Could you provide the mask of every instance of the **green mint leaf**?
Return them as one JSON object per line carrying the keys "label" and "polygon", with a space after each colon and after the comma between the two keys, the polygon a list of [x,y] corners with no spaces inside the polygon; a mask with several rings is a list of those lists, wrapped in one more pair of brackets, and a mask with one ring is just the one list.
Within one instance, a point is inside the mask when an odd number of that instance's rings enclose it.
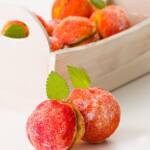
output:
{"label": "green mint leaf", "polygon": [[69,94],[69,87],[66,80],[60,75],[56,72],[52,71],[49,75],[47,80],[46,87],[47,97],[50,99],[54,99],[62,101],[65,101],[65,99]]}
{"label": "green mint leaf", "polygon": [[88,75],[84,69],[71,66],[68,66],[68,73],[70,77],[72,84],[74,88],[81,88],[86,89],[84,88],[89,88],[91,83],[90,79]]}
{"label": "green mint leaf", "polygon": [[101,9],[106,7],[106,3],[102,0],[91,0],[91,3],[97,8]]}

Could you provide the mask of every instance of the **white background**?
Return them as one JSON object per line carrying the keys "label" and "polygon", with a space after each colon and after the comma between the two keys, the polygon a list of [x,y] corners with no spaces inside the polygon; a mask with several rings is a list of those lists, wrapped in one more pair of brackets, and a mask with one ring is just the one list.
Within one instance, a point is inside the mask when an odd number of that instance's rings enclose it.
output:
{"label": "white background", "polygon": [[[51,15],[51,5],[53,1],[54,0],[0,0],[0,2],[8,3],[11,4],[15,4],[27,7],[28,8],[32,11],[33,11],[39,14],[48,20],[50,19]],[[9,16],[9,11],[8,14]]]}

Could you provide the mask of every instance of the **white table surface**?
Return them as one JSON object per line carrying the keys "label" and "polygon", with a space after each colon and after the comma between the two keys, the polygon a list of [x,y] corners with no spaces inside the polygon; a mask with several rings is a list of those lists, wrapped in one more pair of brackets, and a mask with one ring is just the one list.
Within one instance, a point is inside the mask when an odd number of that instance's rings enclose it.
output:
{"label": "white table surface", "polygon": [[[149,74],[135,81],[130,83],[119,89],[113,92],[113,93],[119,101],[122,109],[122,118],[120,126],[116,133],[106,142],[100,145],[93,145],[81,144],[73,149],[76,150],[150,150],[150,74]],[[14,111],[10,111],[9,109],[0,107],[0,149],[5,150],[33,150],[33,147],[29,143],[26,137],[25,128],[25,123],[28,115],[22,113],[18,113]],[[7,2],[22,5],[44,16],[47,20],[50,19],[50,13],[51,9],[50,8],[52,1],[53,0],[0,0],[0,2]]]}

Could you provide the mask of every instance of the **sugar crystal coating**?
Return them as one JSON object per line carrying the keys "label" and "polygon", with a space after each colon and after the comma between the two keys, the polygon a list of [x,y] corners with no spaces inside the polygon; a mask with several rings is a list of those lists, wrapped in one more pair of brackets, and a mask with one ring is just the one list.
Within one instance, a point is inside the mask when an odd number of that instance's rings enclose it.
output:
{"label": "sugar crystal coating", "polygon": [[107,138],[115,131],[119,124],[120,118],[120,109],[119,105],[115,99],[112,95],[112,94],[102,89],[96,88],[91,88],[87,89],[74,89],[69,98],[72,103],[79,109],[85,120],[85,125],[86,129],[85,134],[83,138],[83,140],[91,143],[98,143],[102,142]]}
{"label": "sugar crystal coating", "polygon": [[47,100],[47,101],[42,102],[31,115],[28,120],[27,123],[26,129],[27,131],[28,137],[33,146],[38,150],[66,150],[72,146],[77,130],[76,125],[76,115],[71,106],[71,105],[58,102],[58,101],[51,100]]}

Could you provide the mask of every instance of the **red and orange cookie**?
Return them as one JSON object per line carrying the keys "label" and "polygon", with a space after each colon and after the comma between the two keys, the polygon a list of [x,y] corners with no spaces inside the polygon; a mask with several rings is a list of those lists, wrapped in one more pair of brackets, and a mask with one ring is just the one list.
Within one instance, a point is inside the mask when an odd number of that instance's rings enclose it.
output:
{"label": "red and orange cookie", "polygon": [[120,32],[130,27],[130,24],[129,19],[126,13],[123,9],[118,6],[114,5],[109,5],[111,6],[108,6],[101,10],[97,10],[93,13],[91,17],[90,16],[91,21],[93,21],[97,24],[97,28],[102,37],[105,38]]}
{"label": "red and orange cookie", "polygon": [[90,37],[96,33],[96,28],[95,24],[88,19],[83,17],[67,17],[59,23],[56,27],[53,32],[53,37],[55,37],[65,45],[71,45],[76,44]]}
{"label": "red and orange cookie", "polygon": [[62,103],[58,101],[54,100],[49,100],[42,102],[33,112],[27,122],[27,126],[26,128],[28,136],[29,139],[32,145],[38,150],[66,150],[70,148],[81,139],[84,133],[84,122],[82,116],[73,106],[68,103]]}
{"label": "red and orange cookie", "polygon": [[69,101],[74,105],[76,106],[83,116],[85,121],[85,134],[83,138],[83,140],[88,142],[91,143],[100,143],[107,139],[110,135],[112,135],[117,128],[119,124],[120,120],[120,107],[114,96],[110,93],[100,88],[90,88],[91,82],[89,77],[88,74],[86,74],[85,70],[81,68],[77,68],[72,66],[68,66],[68,72],[73,85],[75,89],[72,92],[69,97]]}
{"label": "red and orange cookie", "polygon": [[52,12],[52,18],[55,19],[63,19],[69,16],[74,16],[89,17],[92,13],[93,10],[91,5],[90,4],[88,0],[55,0],[53,5]]}
{"label": "red and orange cookie", "polygon": [[85,124],[86,128],[84,138],[83,136],[83,140],[88,142],[91,143],[100,143],[102,142],[111,135],[112,135],[118,126],[120,121],[120,108],[117,101],[116,100],[112,95],[112,94],[102,89],[98,88],[89,88],[87,89],[74,89],[69,98],[69,99],[79,110],[82,114],[85,120]]}

